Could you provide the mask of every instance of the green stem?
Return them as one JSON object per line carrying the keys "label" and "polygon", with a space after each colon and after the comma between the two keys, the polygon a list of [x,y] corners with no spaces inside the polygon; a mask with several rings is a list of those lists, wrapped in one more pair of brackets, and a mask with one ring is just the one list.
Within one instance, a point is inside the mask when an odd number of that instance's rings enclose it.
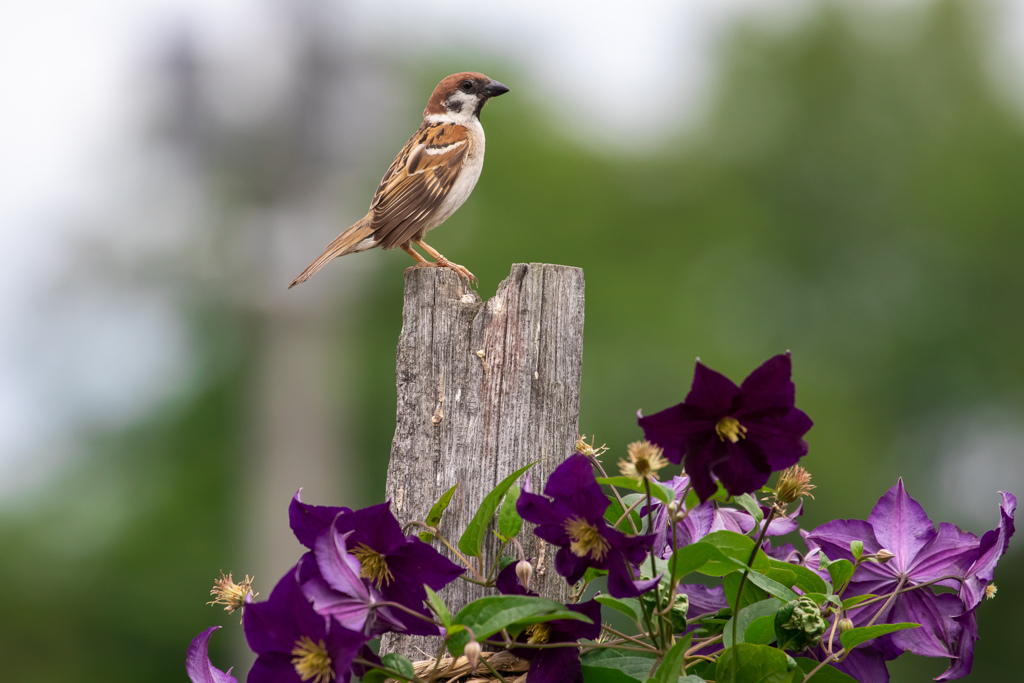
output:
{"label": "green stem", "polygon": [[[604,469],[599,460],[592,454],[586,457],[588,457],[592,464],[600,473],[603,478],[608,478],[608,474]],[[612,493],[622,509],[625,511],[626,507],[616,487],[610,486]],[[636,526],[631,517],[628,517],[632,529],[634,534],[640,533]]]}
{"label": "green stem", "polygon": [[[741,601],[743,590],[757,552],[766,535],[768,527],[774,516],[776,509],[772,506],[762,522],[762,527],[751,553],[746,564],[746,568],[743,573],[738,587],[735,606],[732,618],[732,647],[736,647],[738,635],[738,614],[740,610]],[[732,666],[730,666],[731,680],[735,683],[738,665],[737,658],[734,653],[732,659]]]}

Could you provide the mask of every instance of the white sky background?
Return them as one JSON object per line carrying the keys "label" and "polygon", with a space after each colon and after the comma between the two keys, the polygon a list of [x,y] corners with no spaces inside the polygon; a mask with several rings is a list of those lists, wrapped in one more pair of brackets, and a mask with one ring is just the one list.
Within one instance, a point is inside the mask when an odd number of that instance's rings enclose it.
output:
{"label": "white sky background", "polygon": [[[117,180],[141,161],[129,159],[142,112],[137,87],[156,38],[185,21],[197,30],[201,50],[217,58],[274,60],[276,7],[287,0],[36,0],[4,3],[0,13],[0,234],[4,247],[0,255],[0,504],[42,479],[72,448],[67,445],[82,426],[120,424],[145,411],[188,363],[187,341],[172,307],[157,299],[122,294],[112,299],[100,295],[65,309],[52,286],[75,262],[73,234],[96,222],[76,218],[105,214],[119,203]],[[338,21],[358,48],[392,48],[401,54],[485,54],[515,66],[529,81],[508,85],[540,93],[532,100],[558,103],[558,125],[603,145],[621,116],[635,116],[640,92],[651,142],[699,114],[710,78],[715,43],[737,15],[783,24],[797,19],[813,0],[639,0],[614,4],[580,0],[453,1],[314,0],[336,7]],[[1006,46],[1024,63],[1024,2],[1006,0]]]}

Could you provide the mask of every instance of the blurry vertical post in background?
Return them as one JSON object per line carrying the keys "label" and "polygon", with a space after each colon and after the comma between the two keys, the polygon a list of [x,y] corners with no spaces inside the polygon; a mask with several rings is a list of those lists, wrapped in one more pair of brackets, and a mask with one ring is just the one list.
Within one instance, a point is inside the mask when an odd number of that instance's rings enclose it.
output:
{"label": "blurry vertical post in background", "polygon": [[[532,462],[532,491],[540,492],[549,474],[573,451],[578,429],[584,316],[584,281],[582,269],[548,264],[516,264],[486,304],[451,269],[415,268],[407,272],[402,329],[397,355],[397,421],[387,480],[387,494],[401,523],[425,519],[432,505],[455,483],[459,486],[439,525],[439,533],[455,545],[487,494],[505,477]],[[554,572],[554,557],[533,534],[521,534],[525,555],[534,559],[535,572],[530,589],[555,600],[568,599],[568,585]],[[387,634],[381,651],[398,651],[416,660],[436,651],[438,645],[419,638]],[[460,580],[440,593],[453,614],[474,599],[492,592]],[[488,532],[483,543],[484,571],[496,560],[500,542]],[[514,546],[508,546],[504,553],[516,556]]]}

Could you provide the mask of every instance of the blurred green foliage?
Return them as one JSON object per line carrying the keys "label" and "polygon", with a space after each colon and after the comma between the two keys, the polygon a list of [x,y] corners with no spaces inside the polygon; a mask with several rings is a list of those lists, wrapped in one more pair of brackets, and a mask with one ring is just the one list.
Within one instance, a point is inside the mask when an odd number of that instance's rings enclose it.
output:
{"label": "blurred green foliage", "polygon": [[[486,299],[515,262],[556,262],[583,267],[588,281],[581,430],[618,451],[639,436],[634,411],[652,412],[683,400],[696,358],[738,380],[775,352],[792,349],[798,403],[816,422],[805,462],[819,487],[804,519],[808,528],[833,517],[862,517],[900,475],[936,520],[944,520],[934,465],[941,425],[952,416],[996,406],[1014,416],[1024,407],[1024,272],[1019,263],[1024,250],[1024,129],[1020,113],[1001,95],[986,67],[987,18],[973,2],[941,2],[881,11],[830,4],[789,32],[740,25],[723,49],[717,89],[704,121],[650,155],[630,153],[630,137],[643,129],[643,93],[633,93],[639,110],[595,150],[573,144],[542,121],[544,106],[507,76],[515,92],[486,108],[489,162],[472,200],[435,235],[434,247],[476,272]],[[218,568],[231,564],[234,495],[229,482],[245,447],[240,411],[254,361],[244,349],[185,405],[171,406],[125,432],[94,437],[73,478],[54,485],[48,502],[34,516],[1,518],[0,664],[4,681],[181,681],[187,640],[221,615],[199,606]],[[376,470],[363,500],[325,502],[357,506],[379,501],[394,422],[394,347],[400,326],[403,254],[374,252],[357,257],[386,259],[377,282],[365,282],[365,303],[353,324],[360,330],[357,423],[360,451]],[[1023,568],[1017,552],[999,568],[1003,591],[978,611],[981,637],[971,680],[1013,680],[1012,619],[1022,601],[1009,580]],[[894,680],[922,680],[943,671],[946,662],[904,659],[891,665]],[[205,313],[244,328],[244,312],[224,310]],[[226,639],[214,639],[214,662],[227,665]],[[93,543],[89,525],[97,515],[109,535]],[[997,522],[997,496],[992,490],[990,528]],[[220,332],[208,324],[198,332],[213,341]],[[432,85],[442,67],[422,76]]]}

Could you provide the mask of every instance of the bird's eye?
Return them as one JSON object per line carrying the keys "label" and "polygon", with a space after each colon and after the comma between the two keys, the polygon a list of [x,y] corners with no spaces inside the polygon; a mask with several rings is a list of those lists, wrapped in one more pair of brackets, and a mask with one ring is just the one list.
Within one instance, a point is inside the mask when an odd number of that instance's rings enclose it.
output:
{"label": "bird's eye", "polygon": [[460,83],[459,88],[464,92],[468,93],[472,91],[473,85],[472,81],[468,80],[465,80]]}

